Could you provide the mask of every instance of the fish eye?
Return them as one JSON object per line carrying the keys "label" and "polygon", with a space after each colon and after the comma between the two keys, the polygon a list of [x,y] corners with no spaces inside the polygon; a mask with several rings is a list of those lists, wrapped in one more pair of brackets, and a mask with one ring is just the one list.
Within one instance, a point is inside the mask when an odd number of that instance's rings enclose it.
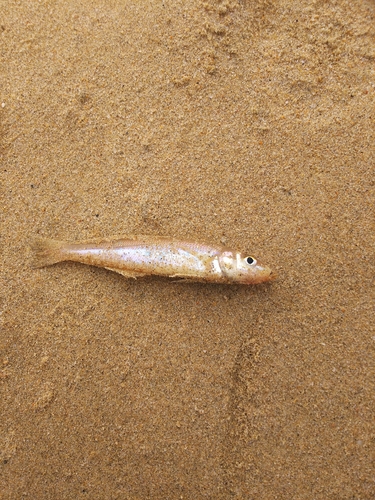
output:
{"label": "fish eye", "polygon": [[247,257],[246,258],[246,263],[250,265],[254,264],[255,262],[256,264],[256,260],[253,257],[249,256]]}

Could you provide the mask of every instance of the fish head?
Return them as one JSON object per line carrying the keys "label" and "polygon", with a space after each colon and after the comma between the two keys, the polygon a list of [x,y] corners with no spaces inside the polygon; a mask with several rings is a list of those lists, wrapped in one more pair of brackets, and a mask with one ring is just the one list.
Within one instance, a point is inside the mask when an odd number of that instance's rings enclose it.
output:
{"label": "fish head", "polygon": [[219,265],[224,275],[228,280],[229,282],[247,284],[256,284],[272,280],[275,276],[271,269],[267,266],[263,265],[260,261],[250,256],[245,256],[239,252],[225,251],[219,256]]}

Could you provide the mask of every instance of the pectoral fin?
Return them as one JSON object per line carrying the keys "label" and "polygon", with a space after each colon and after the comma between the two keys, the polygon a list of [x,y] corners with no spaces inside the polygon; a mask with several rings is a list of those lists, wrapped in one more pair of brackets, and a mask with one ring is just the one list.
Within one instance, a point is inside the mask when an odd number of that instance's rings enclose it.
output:
{"label": "pectoral fin", "polygon": [[118,273],[127,278],[131,278],[136,279],[145,276],[145,274],[132,271],[127,271],[119,269],[112,268],[106,267],[106,269],[114,272]]}

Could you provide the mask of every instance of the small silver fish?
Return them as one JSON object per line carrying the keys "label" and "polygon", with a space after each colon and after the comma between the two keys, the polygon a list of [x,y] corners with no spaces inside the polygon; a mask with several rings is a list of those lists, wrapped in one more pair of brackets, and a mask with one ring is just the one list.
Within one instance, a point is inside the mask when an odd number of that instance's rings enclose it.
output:
{"label": "small silver fish", "polygon": [[172,278],[187,279],[193,281],[230,284],[256,284],[268,281],[275,277],[270,268],[263,265],[252,256],[245,256],[238,252],[219,245],[212,245],[156,236],[143,236],[139,235],[108,239],[72,243],[47,239],[37,239],[33,245],[35,267],[44,267],[63,261],[74,261],[105,268],[121,274],[126,277],[136,278],[148,275],[166,276]]}

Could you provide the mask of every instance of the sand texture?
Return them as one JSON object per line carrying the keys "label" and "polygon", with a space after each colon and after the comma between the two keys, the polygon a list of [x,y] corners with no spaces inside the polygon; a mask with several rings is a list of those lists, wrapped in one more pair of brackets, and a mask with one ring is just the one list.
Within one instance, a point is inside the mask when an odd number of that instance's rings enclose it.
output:
{"label": "sand texture", "polygon": [[[374,128],[375,78],[374,0],[212,0],[202,1],[164,0],[30,1],[0,0],[0,500],[95,499],[371,500],[375,498],[375,139]],[[127,234],[154,234],[222,243],[260,258],[278,273],[278,281],[254,287],[175,283],[155,278],[129,280],[107,270],[68,262],[41,269],[31,269],[29,244],[36,235],[73,241]]]}

